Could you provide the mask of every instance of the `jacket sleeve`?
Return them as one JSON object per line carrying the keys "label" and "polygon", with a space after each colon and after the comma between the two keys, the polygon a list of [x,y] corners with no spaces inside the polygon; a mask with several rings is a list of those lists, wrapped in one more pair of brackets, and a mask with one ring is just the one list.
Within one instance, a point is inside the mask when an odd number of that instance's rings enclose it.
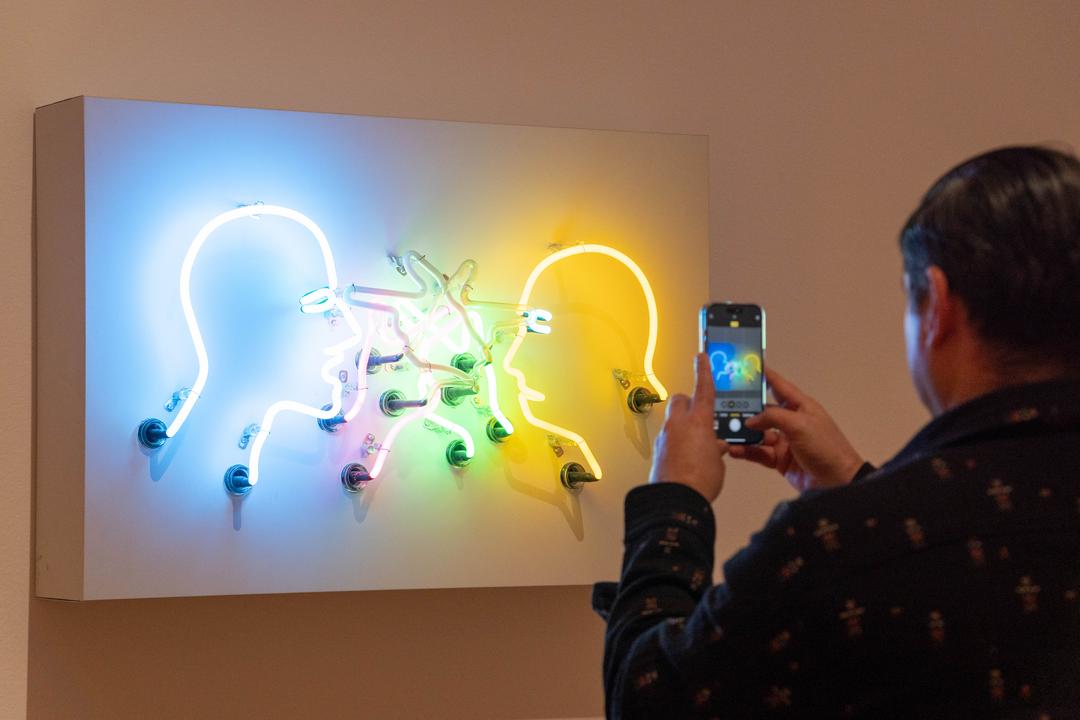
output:
{"label": "jacket sleeve", "polygon": [[739,708],[758,707],[769,699],[760,679],[768,676],[770,638],[775,639],[776,618],[783,613],[774,579],[783,569],[786,539],[782,527],[783,505],[763,531],[754,536],[750,545],[725,564],[726,585],[712,585],[715,521],[707,500],[687,486],[672,483],[637,487],[628,494],[625,503],[626,524],[624,560],[619,584],[599,583],[594,591],[594,606],[607,621],[604,658],[604,683],[608,718],[628,718],[741,716]]}

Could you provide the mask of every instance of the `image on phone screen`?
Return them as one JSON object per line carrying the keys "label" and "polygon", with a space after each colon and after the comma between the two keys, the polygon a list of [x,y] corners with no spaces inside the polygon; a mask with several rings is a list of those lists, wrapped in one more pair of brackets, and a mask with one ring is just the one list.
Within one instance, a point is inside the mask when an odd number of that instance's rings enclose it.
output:
{"label": "image on phone screen", "polygon": [[752,444],[761,442],[762,433],[744,427],[745,419],[764,410],[764,312],[756,305],[714,304],[706,309],[702,347],[709,356],[716,393],[714,413],[714,427],[718,436],[730,442]]}

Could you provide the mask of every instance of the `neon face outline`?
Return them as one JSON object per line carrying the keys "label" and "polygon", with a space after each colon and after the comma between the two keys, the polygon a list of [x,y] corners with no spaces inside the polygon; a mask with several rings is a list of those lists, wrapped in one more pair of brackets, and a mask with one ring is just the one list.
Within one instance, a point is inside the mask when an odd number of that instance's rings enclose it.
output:
{"label": "neon face outline", "polygon": [[[337,284],[337,273],[332,252],[325,234],[315,222],[300,212],[282,206],[257,204],[244,206],[219,214],[203,225],[194,238],[185,255],[180,274],[180,288],[181,304],[189,334],[196,352],[199,368],[195,382],[166,429],[166,437],[175,437],[186,422],[199,399],[209,376],[210,365],[208,355],[191,300],[191,274],[198,255],[205,243],[216,230],[228,223],[245,218],[256,219],[264,215],[281,217],[294,221],[308,230],[318,243],[329,285],[335,288]],[[249,452],[249,484],[254,486],[259,480],[259,461],[262,449],[271,431],[274,420],[280,412],[289,411],[301,413],[317,419],[334,418],[341,411],[343,386],[334,369],[345,361],[346,351],[360,343],[364,334],[350,308],[331,292],[328,297],[322,297],[320,301],[341,312],[352,334],[348,340],[328,346],[323,351],[328,357],[319,374],[331,388],[331,407],[327,410],[292,401],[279,401],[272,404],[263,415]],[[363,402],[363,392],[358,390],[353,410]],[[365,351],[370,353],[371,335],[366,334]]]}
{"label": "neon face outline", "polygon": [[[539,262],[533,269],[524,286],[517,305],[521,308],[528,308],[533,289],[541,274],[556,262],[578,255],[589,254],[600,254],[610,257],[625,266],[636,278],[645,296],[649,318],[649,331],[643,363],[645,376],[663,402],[669,394],[654,372],[653,366],[658,330],[658,313],[654,294],[647,278],[639,266],[627,255],[611,247],[598,244],[581,244],[559,250]],[[527,421],[534,426],[570,440],[580,448],[593,475],[598,479],[602,477],[602,469],[586,441],[581,435],[561,426],[537,418],[531,411],[530,402],[543,402],[545,395],[529,386],[523,372],[512,367],[511,363],[529,330],[528,325],[522,325],[518,329],[511,345],[503,359],[503,370],[517,380],[519,406]]]}

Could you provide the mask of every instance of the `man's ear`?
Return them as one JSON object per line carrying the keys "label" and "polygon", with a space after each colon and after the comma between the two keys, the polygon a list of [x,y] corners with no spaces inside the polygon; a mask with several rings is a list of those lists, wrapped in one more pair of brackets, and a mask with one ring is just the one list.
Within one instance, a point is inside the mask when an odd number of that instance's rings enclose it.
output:
{"label": "man's ear", "polygon": [[962,310],[961,305],[949,286],[948,279],[939,266],[930,266],[926,271],[927,288],[925,306],[923,310],[923,324],[925,335],[925,341],[929,347],[939,346],[956,331],[959,319],[958,315]]}

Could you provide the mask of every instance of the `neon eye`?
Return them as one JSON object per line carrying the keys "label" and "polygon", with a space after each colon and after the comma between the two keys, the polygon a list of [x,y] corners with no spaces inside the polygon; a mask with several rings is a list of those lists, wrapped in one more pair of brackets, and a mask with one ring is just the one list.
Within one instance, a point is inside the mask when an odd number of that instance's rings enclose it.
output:
{"label": "neon eye", "polygon": [[552,315],[549,311],[542,309],[536,308],[525,311],[523,315],[526,319],[526,325],[528,332],[540,334],[550,334],[552,329],[547,323],[551,321]]}
{"label": "neon eye", "polygon": [[307,293],[300,298],[301,312],[308,314],[320,314],[331,309],[334,296],[333,292],[327,287],[322,287]]}

